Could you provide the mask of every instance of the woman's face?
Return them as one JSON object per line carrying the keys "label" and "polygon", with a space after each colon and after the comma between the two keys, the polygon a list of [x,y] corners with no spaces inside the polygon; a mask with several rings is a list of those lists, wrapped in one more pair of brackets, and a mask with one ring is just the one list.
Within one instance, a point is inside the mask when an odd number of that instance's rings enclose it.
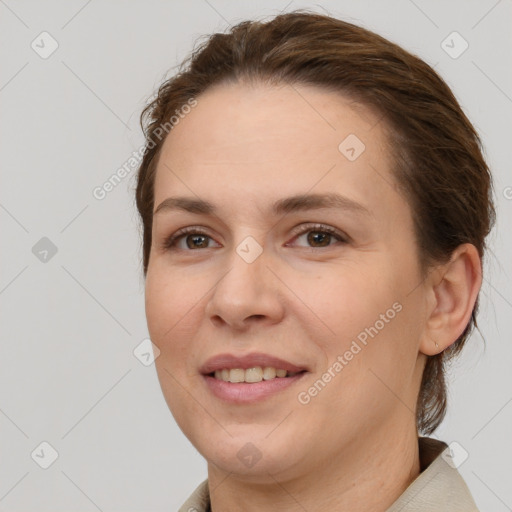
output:
{"label": "woman's face", "polygon": [[[196,99],[198,104],[175,126],[165,141],[156,172],[153,241],[146,282],[146,312],[150,337],[161,352],[155,363],[164,396],[179,426],[206,459],[223,470],[266,480],[276,474],[291,477],[366,453],[370,457],[376,447],[415,427],[414,411],[424,361],[418,347],[424,336],[426,293],[422,286],[411,211],[391,175],[392,157],[386,148],[383,127],[378,115],[334,93],[308,86],[254,86],[233,84],[214,87]],[[191,230],[166,245],[166,240],[184,227]],[[276,376],[276,370],[287,370],[292,376]]]}

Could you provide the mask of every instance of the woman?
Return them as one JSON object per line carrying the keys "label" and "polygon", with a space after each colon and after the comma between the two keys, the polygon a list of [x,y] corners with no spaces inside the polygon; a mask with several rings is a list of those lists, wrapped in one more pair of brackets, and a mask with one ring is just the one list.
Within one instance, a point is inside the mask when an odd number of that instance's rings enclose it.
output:
{"label": "woman", "polygon": [[277,16],[268,23],[244,22],[207,40],[174,77],[164,83],[143,115],[147,145],[138,176],[136,198],[143,225],[143,264],[146,281],[146,313],[151,339],[160,351],[156,366],[163,394],[180,428],[208,462],[208,475],[180,511],[328,510],[373,511],[477,511],[469,490],[450,460],[446,444],[426,436],[434,432],[446,412],[445,361],[460,352],[476,321],[485,240],[494,220],[491,177],[481,153],[479,137],[446,84],[426,63],[376,34],[328,16],[298,11]]}

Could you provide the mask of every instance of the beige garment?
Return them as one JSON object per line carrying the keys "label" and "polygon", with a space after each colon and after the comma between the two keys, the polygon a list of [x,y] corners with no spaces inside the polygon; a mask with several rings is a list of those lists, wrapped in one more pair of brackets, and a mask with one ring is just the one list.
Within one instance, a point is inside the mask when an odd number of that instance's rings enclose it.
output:
{"label": "beige garment", "polygon": [[[457,470],[449,464],[447,445],[441,441],[430,438],[419,437],[420,475],[411,483],[400,497],[385,512],[479,512],[467,486]],[[189,498],[177,512],[211,512],[208,485],[208,479],[200,484]]]}

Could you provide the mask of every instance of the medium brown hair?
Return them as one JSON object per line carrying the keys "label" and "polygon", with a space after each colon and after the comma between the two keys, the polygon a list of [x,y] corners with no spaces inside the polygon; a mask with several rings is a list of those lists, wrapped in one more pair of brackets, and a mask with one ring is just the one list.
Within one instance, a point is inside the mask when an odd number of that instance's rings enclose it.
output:
{"label": "medium brown hair", "polygon": [[[146,277],[151,248],[156,164],[165,138],[161,136],[161,128],[183,106],[214,85],[227,82],[257,81],[270,84],[305,84],[337,92],[372,108],[382,116],[394,165],[392,170],[411,207],[422,269],[425,277],[433,265],[448,261],[453,251],[462,243],[473,243],[483,260],[486,237],[493,225],[495,215],[492,197],[492,181],[488,167],[482,155],[480,139],[449,88],[434,70],[422,60],[373,32],[341,20],[302,9],[277,16],[267,22],[245,21],[231,27],[228,33],[215,33],[199,46],[182,64],[178,72],[160,86],[156,98],[142,111],[141,122],[146,138],[146,149],[137,175],[136,202],[143,226],[143,270]],[[477,299],[470,320],[461,336],[447,350],[428,358],[424,369],[416,413],[418,431],[428,435],[437,428],[446,413],[447,395],[444,374],[445,362],[459,353],[476,323]]]}

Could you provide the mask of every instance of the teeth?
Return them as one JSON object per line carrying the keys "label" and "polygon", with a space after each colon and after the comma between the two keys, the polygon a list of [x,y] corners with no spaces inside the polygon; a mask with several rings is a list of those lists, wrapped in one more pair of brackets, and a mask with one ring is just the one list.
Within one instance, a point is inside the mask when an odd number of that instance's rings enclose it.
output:
{"label": "teeth", "polygon": [[255,383],[256,382],[261,382],[263,379],[263,371],[261,367],[257,367],[253,368],[250,368],[244,371],[245,377],[245,382]]}
{"label": "teeth", "polygon": [[263,380],[270,380],[276,378],[283,378],[289,376],[297,375],[295,374],[283,369],[278,369],[271,367],[255,367],[244,370],[245,369],[224,369],[215,371],[215,378],[226,382],[239,383],[243,382],[252,383],[260,382]]}
{"label": "teeth", "polygon": [[269,367],[265,367],[263,370],[263,379],[266,380],[270,380],[276,377],[277,372],[275,368]]}
{"label": "teeth", "polygon": [[229,375],[229,380],[230,382],[237,383],[244,382],[245,378],[245,370],[241,369],[231,369]]}

